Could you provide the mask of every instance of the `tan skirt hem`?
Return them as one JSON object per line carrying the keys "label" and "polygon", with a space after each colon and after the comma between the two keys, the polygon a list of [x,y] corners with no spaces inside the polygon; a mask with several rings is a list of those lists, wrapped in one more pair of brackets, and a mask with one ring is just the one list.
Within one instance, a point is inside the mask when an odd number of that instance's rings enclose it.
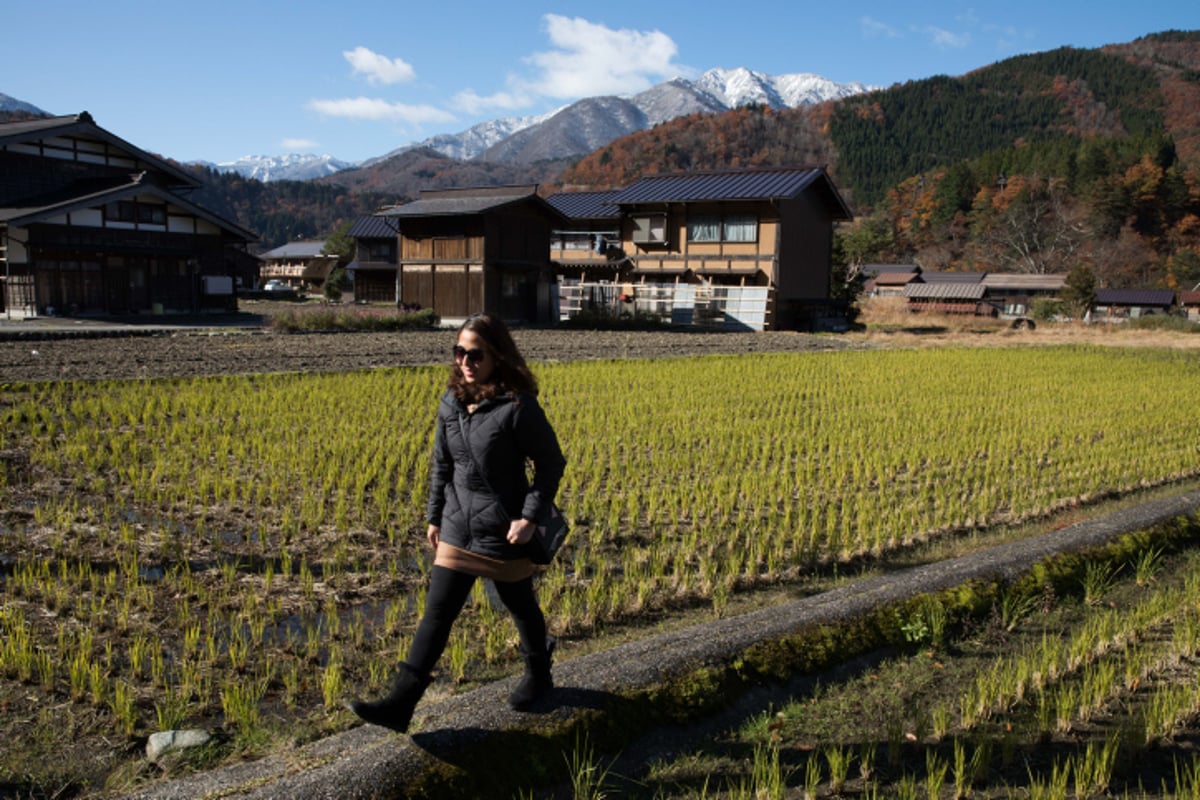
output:
{"label": "tan skirt hem", "polygon": [[504,582],[511,582],[525,579],[533,574],[534,566],[531,560],[527,558],[508,560],[495,559],[462,549],[439,541],[435,555],[435,565],[483,578]]}

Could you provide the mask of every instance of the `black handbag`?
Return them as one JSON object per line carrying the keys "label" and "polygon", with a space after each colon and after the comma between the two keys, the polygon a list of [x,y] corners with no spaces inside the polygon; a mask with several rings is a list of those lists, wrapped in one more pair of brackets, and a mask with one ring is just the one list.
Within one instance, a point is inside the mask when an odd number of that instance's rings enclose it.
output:
{"label": "black handbag", "polygon": [[[565,540],[569,531],[569,526],[557,505],[551,502],[536,524],[533,535],[525,545],[526,552],[533,563],[542,566],[550,564]],[[478,475],[491,493],[495,494],[483,470],[478,463],[466,435],[466,431],[460,414],[458,419],[460,431],[464,440],[464,444]]]}
{"label": "black handbag", "polygon": [[569,532],[569,527],[557,504],[551,503],[547,511],[538,522],[533,535],[526,546],[531,560],[537,565],[549,565],[564,542]]}

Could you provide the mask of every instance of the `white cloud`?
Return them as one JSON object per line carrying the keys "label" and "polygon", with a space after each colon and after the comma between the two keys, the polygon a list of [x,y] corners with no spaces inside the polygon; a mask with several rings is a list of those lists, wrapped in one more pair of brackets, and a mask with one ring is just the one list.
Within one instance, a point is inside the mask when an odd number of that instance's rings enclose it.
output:
{"label": "white cloud", "polygon": [[321,100],[313,100],[308,103],[309,108],[325,116],[365,120],[390,120],[415,125],[453,122],[456,118],[452,113],[430,105],[414,105],[391,102],[376,98],[359,97],[352,98]]}
{"label": "white cloud", "polygon": [[970,33],[956,33],[934,26],[925,26],[921,31],[930,37],[932,45],[941,49],[951,48],[956,49],[966,48],[970,44],[971,38]]}
{"label": "white cloud", "polygon": [[285,150],[292,151],[311,150],[318,147],[318,143],[310,139],[298,138],[286,138],[282,140],[281,145]]}
{"label": "white cloud", "polygon": [[453,107],[469,115],[476,115],[492,109],[511,110],[523,108],[529,105],[531,101],[530,97],[524,93],[500,91],[488,96],[481,96],[472,89],[467,89],[457,93],[452,100]]}
{"label": "white cloud", "polygon": [[415,76],[415,71],[412,66],[399,58],[392,59],[374,52],[364,46],[358,46],[354,50],[344,51],[342,55],[353,68],[355,74],[364,74],[370,83],[393,84],[412,80]]}
{"label": "white cloud", "polygon": [[902,35],[894,28],[887,24],[869,17],[864,16],[860,18],[860,24],[864,35],[868,37],[882,36],[886,38],[898,38]]}
{"label": "white cloud", "polygon": [[612,94],[624,94],[643,90],[679,72],[680,68],[672,62],[679,50],[670,37],[659,31],[614,30],[578,17],[572,18],[548,13],[543,19],[553,50],[534,54],[525,60],[539,69],[539,75],[530,82],[529,89],[537,94],[562,99]]}

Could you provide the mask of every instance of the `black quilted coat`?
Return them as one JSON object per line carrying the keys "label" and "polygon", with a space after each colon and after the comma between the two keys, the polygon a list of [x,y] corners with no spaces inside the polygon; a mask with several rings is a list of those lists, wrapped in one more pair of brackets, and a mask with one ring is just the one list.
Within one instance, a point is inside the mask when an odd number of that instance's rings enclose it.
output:
{"label": "black quilted coat", "polygon": [[[534,395],[506,395],[482,402],[472,415],[448,390],[440,400],[436,423],[427,517],[429,524],[439,525],[442,542],[488,557],[507,560],[526,556],[525,547],[512,545],[505,539],[511,519],[522,518],[537,521],[553,500],[566,465],[556,435]],[[533,464],[533,481],[527,477],[526,462]]]}

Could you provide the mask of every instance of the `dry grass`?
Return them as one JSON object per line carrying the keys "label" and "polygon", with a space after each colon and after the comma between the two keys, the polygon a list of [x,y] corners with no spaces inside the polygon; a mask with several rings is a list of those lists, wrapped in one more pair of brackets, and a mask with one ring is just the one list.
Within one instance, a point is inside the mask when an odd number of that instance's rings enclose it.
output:
{"label": "dry grass", "polygon": [[1036,329],[1013,329],[1009,320],[972,316],[930,313],[914,313],[908,310],[906,300],[900,296],[863,299],[860,320],[866,327],[865,333],[850,334],[874,345],[913,348],[956,346],[1045,346],[1079,344],[1124,347],[1147,347],[1183,350],[1200,350],[1200,335],[1176,331],[1144,329],[1120,323],[1085,324],[1080,322],[1038,322]]}

